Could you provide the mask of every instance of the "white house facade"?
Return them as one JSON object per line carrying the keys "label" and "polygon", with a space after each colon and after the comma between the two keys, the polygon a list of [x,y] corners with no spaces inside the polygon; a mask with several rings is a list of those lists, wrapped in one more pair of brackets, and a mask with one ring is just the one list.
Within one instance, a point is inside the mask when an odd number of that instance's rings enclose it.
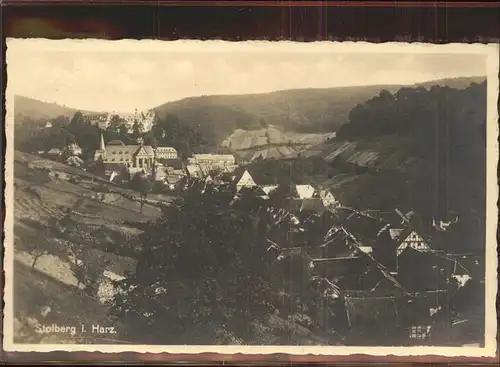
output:
{"label": "white house facade", "polygon": [[156,157],[158,159],[177,159],[178,157],[178,153],[175,148],[171,147],[157,147],[155,151]]}
{"label": "white house facade", "polygon": [[431,249],[427,243],[417,232],[413,230],[406,236],[402,235],[403,239],[402,240],[397,248],[397,253],[398,255],[402,253],[407,247],[420,251],[430,251]]}

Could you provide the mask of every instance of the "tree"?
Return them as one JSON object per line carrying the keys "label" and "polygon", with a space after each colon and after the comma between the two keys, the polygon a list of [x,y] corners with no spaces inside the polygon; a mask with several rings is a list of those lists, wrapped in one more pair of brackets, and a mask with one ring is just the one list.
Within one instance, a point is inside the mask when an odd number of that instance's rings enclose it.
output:
{"label": "tree", "polygon": [[144,143],[145,145],[149,145],[153,147],[155,150],[157,147],[157,141],[153,133],[151,132],[150,132],[144,136]]}
{"label": "tree", "polygon": [[69,133],[66,137],[66,145],[70,145],[71,144],[76,143],[76,137],[71,133]]}
{"label": "tree", "polygon": [[53,249],[51,246],[50,239],[42,235],[38,234],[34,234],[27,237],[23,242],[24,246],[30,255],[31,254],[33,257],[33,259],[31,267],[34,269],[39,258],[50,253]]}
{"label": "tree", "polygon": [[106,266],[109,262],[91,255],[91,249],[98,243],[102,243],[102,239],[96,234],[102,231],[96,231],[88,226],[77,222],[71,218],[70,211],[68,213],[58,224],[63,229],[61,233],[64,245],[63,250],[63,255],[70,263],[71,268],[78,282],[77,287],[81,284],[85,284],[85,289],[90,295],[95,296]]}
{"label": "tree", "polygon": [[119,128],[119,132],[120,140],[125,140],[128,136],[128,127],[124,124],[122,124]]}
{"label": "tree", "polygon": [[[229,205],[233,198],[234,193],[217,190],[200,182],[183,193],[182,197],[163,209],[163,216],[155,223],[151,223],[139,240],[144,244],[144,251],[139,255],[136,273],[117,283],[119,290],[111,308],[112,314],[120,319],[124,326],[124,332],[129,341],[143,343],[215,343],[218,330],[234,334],[245,342],[254,343],[257,331],[252,325],[263,323],[264,326],[271,316],[279,315],[292,329],[294,325],[314,328],[315,320],[324,316],[329,304],[314,286],[307,258],[303,256],[287,258],[277,264],[276,255],[268,251],[269,243],[266,239],[266,233],[270,218],[267,214],[267,206],[251,191],[242,193],[237,204]],[[182,337],[187,329],[189,334]],[[287,333],[285,342],[289,342]]]}
{"label": "tree", "polygon": [[110,119],[109,127],[108,130],[111,130],[117,133],[119,133],[119,131],[123,123],[118,115],[112,115]]}
{"label": "tree", "polygon": [[152,128],[151,133],[155,138],[158,145],[165,146],[170,146],[176,148],[180,155],[185,158],[190,157],[194,148],[198,148],[206,145],[206,141],[201,132],[199,125],[195,125],[189,122],[180,120],[176,115],[168,114],[163,119],[158,119]]}
{"label": "tree", "polygon": [[109,187],[103,183],[100,183],[98,187],[96,188],[97,198],[99,201],[103,201],[107,193],[111,192],[110,191]]}
{"label": "tree", "polygon": [[138,172],[133,178],[131,184],[133,189],[134,189],[139,192],[140,196],[140,211],[142,214],[143,208],[143,207],[147,198],[148,193],[151,191],[152,187],[152,183],[146,174],[142,172]]}
{"label": "tree", "polygon": [[143,128],[142,124],[139,120],[135,119],[134,121],[133,128],[133,134],[135,138],[137,138],[141,137],[143,132]]}
{"label": "tree", "polygon": [[76,141],[84,151],[93,151],[99,148],[100,140],[100,131],[96,126],[92,126],[89,121],[84,118],[83,114],[78,110],[73,116],[66,130],[74,136]]}
{"label": "tree", "polygon": [[78,281],[77,287],[81,284],[85,285],[85,290],[89,295],[93,296],[97,295],[100,284],[104,276],[104,271],[110,262],[102,256],[91,256],[91,252],[85,247],[80,253],[80,257],[77,263],[72,263],[72,268]]}
{"label": "tree", "polygon": [[[249,326],[251,322],[263,318],[272,313],[275,308],[271,281],[272,261],[268,256],[266,243],[260,243],[258,230],[259,214],[255,211],[242,210],[229,207],[232,193],[218,192],[210,188],[203,194],[197,189],[189,189],[181,198],[165,208],[163,216],[141,236],[145,250],[140,256],[136,274],[119,283],[119,291],[112,310],[131,330],[135,330],[131,336],[142,342],[170,343],[179,341],[179,334],[185,330],[196,330],[203,325],[219,325],[237,331],[242,339],[251,340]],[[250,196],[241,199],[247,201],[244,208],[259,208],[251,202],[258,199]],[[144,333],[137,333],[137,325],[145,325]],[[171,333],[165,333],[167,325]]]}
{"label": "tree", "polygon": [[70,128],[75,129],[81,128],[86,126],[86,123],[83,114],[79,111],[77,111],[73,116],[70,122]]}

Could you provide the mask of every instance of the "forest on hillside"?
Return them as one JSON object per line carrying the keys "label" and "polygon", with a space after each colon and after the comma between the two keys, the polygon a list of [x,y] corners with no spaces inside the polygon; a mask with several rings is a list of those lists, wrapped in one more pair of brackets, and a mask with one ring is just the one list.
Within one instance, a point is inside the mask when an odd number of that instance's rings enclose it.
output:
{"label": "forest on hillside", "polygon": [[[350,113],[349,122],[341,127],[335,140],[340,141],[357,141],[367,145],[388,138],[395,142],[400,141],[405,142],[405,147],[400,147],[402,154],[416,162],[407,174],[394,176],[387,172],[381,172],[370,177],[364,175],[363,179],[370,195],[382,197],[376,201],[382,202],[382,198],[390,193],[392,198],[387,200],[395,205],[398,201],[431,213],[455,210],[466,216],[471,223],[479,221],[479,225],[468,231],[469,235],[475,235],[483,232],[486,199],[486,82],[474,83],[464,89],[435,86],[428,88],[403,88],[394,94],[384,91],[372,99],[355,107]],[[362,201],[364,190],[356,187],[352,195],[358,195]],[[391,190],[387,190],[388,185],[392,183]],[[386,183],[377,184],[381,180]]]}
{"label": "forest on hillside", "polygon": [[486,80],[482,83],[473,83],[466,89],[457,89],[448,87],[434,86],[427,89],[422,87],[412,88],[402,88],[393,94],[385,90],[381,91],[379,95],[365,102],[354,107],[349,114],[349,119],[347,123],[341,126],[337,134],[337,140],[371,139],[386,135],[394,135],[409,138],[410,146],[413,155],[429,159],[437,159],[439,154],[445,154],[450,164],[479,174],[484,174],[485,160],[486,115]]}
{"label": "forest on hillside", "polygon": [[193,127],[200,130],[206,140],[213,145],[218,145],[237,129],[252,130],[262,128],[261,120],[265,120],[269,125],[274,125],[287,131],[302,133],[318,133],[333,132],[337,130],[339,126],[346,122],[348,113],[352,107],[374,96],[383,88],[397,88],[397,86],[363,86],[361,87],[352,87],[288,90],[261,94],[239,95],[218,95],[187,98],[179,101],[169,102],[154,109],[160,121],[166,119],[170,114],[174,114]]}
{"label": "forest on hillside", "polygon": [[[27,120],[15,127],[16,149],[29,152],[38,151],[47,151],[53,148],[61,149],[71,143],[76,143],[83,149],[84,155],[92,155],[95,150],[99,148],[100,140],[100,130],[89,122],[81,112],[77,110],[71,119],[62,115],[51,120],[52,128],[45,128],[45,120],[35,121]],[[137,144],[137,138],[142,137],[145,144],[155,146],[171,146],[177,149],[181,156],[186,157],[206,146],[206,141],[200,131],[191,125],[181,120],[176,116],[172,114],[154,124],[151,131],[145,132],[139,122],[134,123],[132,133],[129,133],[126,126],[116,118],[111,120],[108,128],[102,132],[106,143],[112,140],[120,140],[127,144]]]}

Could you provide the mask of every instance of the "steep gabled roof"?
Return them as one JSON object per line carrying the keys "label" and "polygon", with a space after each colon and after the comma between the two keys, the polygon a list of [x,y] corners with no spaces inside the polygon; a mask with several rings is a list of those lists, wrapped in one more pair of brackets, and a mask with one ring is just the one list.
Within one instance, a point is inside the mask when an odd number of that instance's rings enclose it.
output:
{"label": "steep gabled roof", "polygon": [[191,164],[186,166],[186,170],[189,175],[197,175],[201,174],[201,171],[199,166],[194,164]]}
{"label": "steep gabled roof", "polygon": [[304,199],[300,208],[300,211],[312,212],[317,213],[323,213],[326,209],[322,200],[320,199]]}
{"label": "steep gabled roof", "polygon": [[266,194],[270,194],[270,193],[278,188],[278,185],[265,185],[261,186],[261,187]]}
{"label": "steep gabled roof", "polygon": [[397,241],[403,235],[405,231],[405,229],[401,228],[390,228],[389,231],[390,236],[392,240]]}
{"label": "steep gabled roof", "polygon": [[368,244],[374,243],[381,234],[385,232],[383,229],[387,224],[362,212],[349,208],[341,208],[334,214],[337,220],[348,232],[353,234]]}
{"label": "steep gabled roof", "polygon": [[129,153],[131,156],[135,155],[138,150],[140,147],[140,145],[126,145],[127,150],[128,148]]}
{"label": "steep gabled roof", "polygon": [[134,154],[139,154],[142,152],[143,152],[148,156],[149,156],[153,157],[155,154],[153,148],[150,146],[139,146],[137,150],[136,150]]}
{"label": "steep gabled roof", "polygon": [[327,278],[331,278],[335,276],[339,276],[351,274],[360,274],[373,262],[366,256],[350,256],[348,257],[322,258],[316,258],[311,260],[313,268],[314,274],[326,277]]}
{"label": "steep gabled roof", "polygon": [[258,186],[253,186],[249,187],[243,187],[239,192],[240,195],[251,194],[261,197],[261,196],[265,196],[267,194]]}
{"label": "steep gabled roof", "polygon": [[351,292],[345,292],[344,296],[345,302],[349,325],[353,327],[371,325],[377,324],[386,327],[390,325],[394,325],[399,323],[398,309],[399,305],[399,299],[392,295],[374,297],[370,291],[355,291]]}
{"label": "steep gabled roof", "polygon": [[296,190],[299,198],[302,199],[308,199],[312,198],[315,192],[315,188],[313,186],[309,185],[305,184],[307,185],[295,185]]}
{"label": "steep gabled roof", "polygon": [[164,153],[163,152],[177,153],[176,149],[172,147],[158,147],[157,146],[156,151]]}
{"label": "steep gabled roof", "polygon": [[249,172],[247,171],[249,170],[244,170],[244,171],[240,176],[240,177],[236,179],[236,184],[249,185],[253,186],[256,185],[256,184],[253,178]]}
{"label": "steep gabled roof", "polygon": [[148,145],[147,145],[143,146],[143,147],[148,155],[150,156],[154,156],[155,154],[153,147]]}
{"label": "steep gabled roof", "polygon": [[124,146],[125,144],[120,140],[112,140],[108,142],[107,145],[117,145]]}
{"label": "steep gabled roof", "polygon": [[332,196],[334,199],[335,197],[332,192],[328,189],[318,189],[314,191],[313,198],[319,198],[323,199],[327,197],[328,196]]}
{"label": "steep gabled roof", "polygon": [[241,177],[247,169],[254,181],[257,185],[270,185],[274,184],[264,173],[257,169],[253,169],[248,167],[242,166],[237,166],[233,171],[232,169],[232,174],[234,178],[234,182],[237,182]]}
{"label": "steep gabled roof", "polygon": [[300,199],[296,199],[290,198],[292,199],[286,199],[285,204],[284,202],[283,208],[288,211],[294,213],[300,212],[302,205],[302,200]]}

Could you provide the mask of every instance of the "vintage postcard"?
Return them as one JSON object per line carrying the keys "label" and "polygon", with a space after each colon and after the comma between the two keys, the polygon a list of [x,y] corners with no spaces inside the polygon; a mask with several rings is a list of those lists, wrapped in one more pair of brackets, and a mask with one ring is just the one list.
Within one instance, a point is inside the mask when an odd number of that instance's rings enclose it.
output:
{"label": "vintage postcard", "polygon": [[317,43],[266,42],[8,39],[7,48],[6,132],[7,136],[6,177],[4,350],[11,351],[67,351],[272,354],[317,355],[384,355],[495,356],[497,343],[496,310],[497,271],[498,45],[492,44]]}

